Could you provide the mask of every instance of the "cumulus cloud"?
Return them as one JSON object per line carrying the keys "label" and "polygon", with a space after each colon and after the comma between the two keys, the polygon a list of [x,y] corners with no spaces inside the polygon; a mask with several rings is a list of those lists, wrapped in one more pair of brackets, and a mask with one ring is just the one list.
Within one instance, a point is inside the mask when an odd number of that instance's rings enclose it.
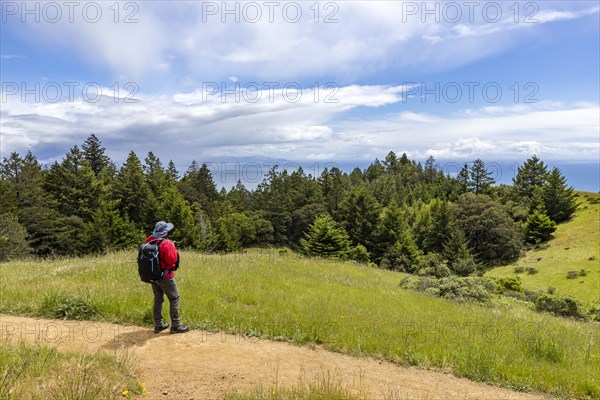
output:
{"label": "cumulus cloud", "polygon": [[263,92],[259,102],[221,101],[219,95],[208,96],[198,91],[167,96],[140,96],[137,103],[124,103],[122,99],[106,96],[96,103],[89,103],[82,100],[52,104],[42,103],[23,104],[17,98],[7,102],[1,111],[2,154],[14,151],[60,149],[59,153],[46,153],[46,158],[60,156],[70,145],[81,143],[92,131],[102,139],[115,159],[122,161],[130,149],[142,154],[152,150],[165,160],[174,159],[186,165],[193,159],[203,160],[235,156],[262,156],[302,160],[319,159],[368,161],[386,154],[390,150],[407,153],[414,158],[433,157],[447,159],[483,158],[490,159],[506,159],[525,158],[534,153],[546,158],[567,160],[576,159],[595,161],[600,157],[598,143],[600,112],[598,105],[584,104],[570,105],[552,102],[520,106],[485,108],[445,116],[413,112],[388,112],[358,119],[349,111],[399,105],[407,88],[400,86],[352,86],[338,88],[336,102],[315,102],[310,88],[295,102],[286,101],[283,91],[275,91],[272,100]]}

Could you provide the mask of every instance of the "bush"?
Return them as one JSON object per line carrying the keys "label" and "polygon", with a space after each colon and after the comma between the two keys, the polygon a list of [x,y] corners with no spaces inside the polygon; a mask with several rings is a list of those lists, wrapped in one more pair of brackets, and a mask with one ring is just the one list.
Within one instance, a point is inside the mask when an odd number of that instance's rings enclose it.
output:
{"label": "bush", "polygon": [[349,259],[350,259],[363,264],[368,264],[370,261],[370,255],[366,248],[366,247],[361,244],[359,244],[356,246],[351,248],[348,254]]}
{"label": "bush", "polygon": [[590,319],[593,321],[600,322],[600,301],[598,301],[598,302],[592,305],[589,310]]}
{"label": "bush", "polygon": [[525,267],[515,267],[514,269],[514,273],[517,274],[519,274],[525,272]]}
{"label": "bush", "polygon": [[418,275],[423,276],[431,276],[439,278],[447,277],[451,275],[451,270],[447,266],[445,262],[439,254],[435,253],[427,253],[426,255],[419,257],[418,262]]}
{"label": "bush", "polygon": [[509,291],[511,290],[504,292],[502,295],[505,297],[516,299],[522,301],[530,301],[529,299],[524,293],[515,291]]}
{"label": "bush", "polygon": [[579,277],[579,271],[568,271],[567,274],[567,279],[575,279]]}
{"label": "bush", "polygon": [[474,277],[465,277],[463,278],[455,277],[440,279],[440,297],[446,298],[461,302],[470,301],[485,303],[490,301],[495,290],[496,286],[492,280],[486,278]]}
{"label": "bush", "polygon": [[503,278],[497,278],[496,281],[498,288],[499,292],[502,293],[509,291],[518,292],[523,292],[522,283],[521,279],[518,277],[507,277]]}
{"label": "bush", "polygon": [[530,275],[533,275],[538,273],[538,270],[537,269],[532,267],[528,267],[527,269],[527,273]]}
{"label": "bush", "polygon": [[97,304],[90,298],[86,296],[80,297],[58,294],[51,294],[45,296],[43,299],[40,312],[41,311],[42,316],[59,319],[82,320],[88,320],[99,315],[100,313]]}
{"label": "bush", "polygon": [[582,268],[579,272],[579,276],[583,277],[587,276],[587,271],[586,271],[583,269]]}
{"label": "bush", "polygon": [[580,319],[586,319],[586,312],[584,307],[572,297],[568,296],[563,296],[548,294],[542,294],[535,300],[536,310],[548,312],[558,316],[569,317]]}
{"label": "bush", "polygon": [[432,277],[423,277],[414,279],[406,277],[400,283],[400,287],[407,289],[413,289],[427,294],[460,302],[465,302],[470,301],[482,303],[488,303],[496,289],[496,286],[493,280],[487,278],[475,277],[460,277],[453,276],[440,279]]}

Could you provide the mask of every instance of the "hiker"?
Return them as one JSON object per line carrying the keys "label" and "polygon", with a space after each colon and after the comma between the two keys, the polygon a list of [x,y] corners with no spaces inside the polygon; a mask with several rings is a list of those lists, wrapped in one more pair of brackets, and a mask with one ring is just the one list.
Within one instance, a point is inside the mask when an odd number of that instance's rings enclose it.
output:
{"label": "hiker", "polygon": [[170,304],[170,310],[171,326],[170,333],[183,333],[189,331],[189,327],[180,324],[179,311],[179,295],[174,276],[174,270],[178,269],[179,259],[179,255],[174,243],[167,238],[169,231],[173,230],[174,224],[163,221],[156,222],[155,228],[151,235],[147,237],[146,243],[162,241],[159,246],[159,256],[161,268],[166,271],[161,280],[151,283],[154,295],[154,304],[153,315],[155,328],[153,332],[158,333],[169,327],[169,323],[164,322],[162,316],[162,306],[164,299],[163,294],[166,294]]}

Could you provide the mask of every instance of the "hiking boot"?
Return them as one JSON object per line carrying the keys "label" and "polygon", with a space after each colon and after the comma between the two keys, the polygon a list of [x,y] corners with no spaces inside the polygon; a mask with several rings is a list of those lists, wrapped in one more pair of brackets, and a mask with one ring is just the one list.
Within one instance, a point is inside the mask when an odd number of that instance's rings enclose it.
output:
{"label": "hiking boot", "polygon": [[171,335],[172,334],[179,333],[184,333],[189,331],[191,329],[187,326],[182,325],[175,327],[173,327],[170,330]]}
{"label": "hiking boot", "polygon": [[155,326],[154,331],[154,333],[159,333],[164,330],[168,328],[170,326],[169,323],[163,322],[161,325],[157,326]]}

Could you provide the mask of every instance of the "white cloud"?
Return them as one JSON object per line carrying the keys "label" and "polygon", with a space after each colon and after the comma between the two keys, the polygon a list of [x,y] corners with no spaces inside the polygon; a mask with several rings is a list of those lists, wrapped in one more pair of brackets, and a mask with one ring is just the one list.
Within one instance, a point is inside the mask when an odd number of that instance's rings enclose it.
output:
{"label": "white cloud", "polygon": [[[461,7],[463,16],[458,22],[450,22],[442,10],[440,21],[425,13],[425,3],[400,1],[319,2],[316,8],[313,2],[302,3],[302,16],[298,22],[292,23],[283,16],[284,2],[274,9],[273,22],[269,22],[269,11],[262,1],[253,3],[261,5],[262,18],[256,23],[251,22],[253,13],[243,11],[248,3],[153,1],[138,3],[137,23],[114,23],[114,4],[103,3],[103,18],[97,23],[85,22],[78,13],[74,23],[69,23],[65,17],[58,23],[9,23],[3,28],[10,29],[36,46],[67,49],[76,57],[82,57],[97,68],[108,68],[114,75],[142,82],[149,86],[160,83],[164,77],[180,82],[187,78],[195,81],[226,80],[229,76],[242,77],[251,76],[265,80],[296,79],[327,76],[348,80],[375,73],[388,68],[449,69],[499,53],[529,37],[529,31],[538,30],[546,23],[579,18],[598,13],[598,7],[579,9],[571,3],[535,2],[540,8],[533,16],[538,23],[526,23],[522,21],[528,13],[523,10],[516,23],[510,3],[502,3],[503,17],[497,22],[487,22],[480,3],[475,9],[470,22],[468,6]],[[239,23],[231,14],[224,14],[221,7],[240,7]],[[220,9],[213,15],[206,12],[207,3]],[[418,10],[415,14],[407,13],[408,4],[416,5]],[[332,13],[336,23],[325,23],[324,18]],[[444,2],[431,3],[443,10]],[[321,10],[315,23],[315,8]],[[120,21],[127,14],[121,9]]]}
{"label": "white cloud", "polygon": [[[49,148],[59,149],[46,157],[58,157],[71,145],[81,143],[89,133],[94,132],[101,138],[117,160],[122,161],[130,149],[141,155],[150,150],[155,151],[163,160],[176,159],[185,164],[195,158],[200,160],[225,156],[264,156],[293,159],[368,160],[384,155],[390,150],[407,153],[414,158],[423,158],[429,155],[446,159],[523,159],[535,153],[542,157],[565,160],[576,159],[597,161],[599,157],[600,107],[592,104],[569,105],[551,102],[502,108],[497,106],[462,112],[450,117],[406,111],[390,113],[390,107],[401,106],[403,87],[355,86],[340,87],[337,95],[338,103],[315,102],[310,90],[296,103],[286,102],[280,91],[271,102],[266,95],[257,103],[222,101],[218,97],[202,100],[202,94],[197,92],[167,96],[139,96],[139,103],[124,103],[122,98],[105,97],[93,104],[79,100],[71,103],[24,103],[10,97],[3,107],[0,122],[2,134],[2,153]],[[351,111],[364,107],[375,109],[387,105],[386,112],[358,119]]]}

